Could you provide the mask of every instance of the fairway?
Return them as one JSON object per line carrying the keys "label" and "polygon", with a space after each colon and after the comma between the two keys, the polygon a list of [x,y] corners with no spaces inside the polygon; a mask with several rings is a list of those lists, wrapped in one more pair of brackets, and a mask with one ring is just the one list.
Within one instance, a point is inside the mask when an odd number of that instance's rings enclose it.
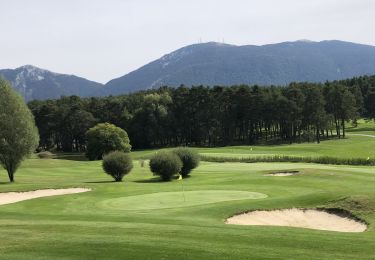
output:
{"label": "fairway", "polygon": [[[30,190],[49,188],[83,187],[93,189],[87,193],[41,198],[0,206],[1,244],[1,257],[8,259],[27,258],[68,258],[115,259],[121,258],[144,259],[175,259],[179,258],[200,259],[241,259],[249,257],[274,259],[285,258],[312,259],[371,259],[374,254],[375,192],[374,188],[375,172],[374,167],[355,167],[294,163],[204,163],[192,173],[192,177],[183,180],[164,183],[156,181],[147,167],[142,168],[135,161],[135,168],[123,183],[115,183],[103,173],[99,162],[87,162],[56,159],[31,159],[26,161],[18,173],[17,183],[13,185],[4,182],[0,185],[1,191]],[[301,208],[324,207],[347,209],[370,224],[366,232],[355,234],[286,227],[225,225],[225,219],[238,213],[258,209]],[[280,178],[263,175],[276,170],[297,170],[302,174]],[[183,200],[181,182],[185,185],[186,207]],[[1,171],[3,181],[5,172]]]}
{"label": "fairway", "polygon": [[[120,182],[115,182],[103,172],[100,161],[82,161],[82,155],[62,154],[53,159],[27,159],[17,173],[17,183],[8,184],[5,170],[0,170],[0,192],[71,188],[88,188],[91,192],[38,198],[0,206],[0,259],[120,259],[288,259],[373,259],[375,236],[375,168],[366,166],[328,165],[308,163],[219,163],[203,162],[191,173],[191,177],[178,181],[162,182],[150,172],[147,160],[142,168],[137,158],[154,153],[155,150],[133,152],[134,170]],[[274,226],[241,226],[224,224],[228,218],[246,212],[292,208],[305,209],[327,208],[349,211],[368,225],[366,231],[358,233],[339,232],[296,227]],[[321,146],[314,144],[300,144],[305,147],[314,146],[322,150],[335,145],[339,149],[349,143],[354,148],[352,153],[358,156],[375,151],[367,145],[374,145],[375,138],[362,136],[351,136],[347,139],[322,142]],[[251,152],[250,146],[226,148],[196,148],[203,152],[223,153],[227,156],[233,156],[233,151]],[[269,176],[276,172],[299,172],[285,177]],[[297,145],[283,146],[294,154],[300,154]],[[253,147],[253,151],[264,147]],[[272,152],[277,154],[280,150],[276,149]],[[284,219],[288,224],[291,219]],[[336,154],[342,156],[344,152]]]}
{"label": "fairway", "polygon": [[[206,156],[223,157],[232,157],[243,158],[261,156],[272,156],[281,155],[303,157],[311,156],[312,157],[326,156],[342,158],[368,158],[375,159],[375,131],[374,133],[375,123],[371,122],[366,122],[363,120],[359,120],[358,127],[353,127],[348,124],[347,134],[347,138],[340,140],[335,139],[323,141],[319,144],[314,142],[306,143],[308,142],[302,143],[274,145],[239,146],[235,146],[208,148],[194,148],[201,154]],[[148,158],[156,151],[150,150],[146,150],[144,151],[137,151],[133,152],[133,158]]]}

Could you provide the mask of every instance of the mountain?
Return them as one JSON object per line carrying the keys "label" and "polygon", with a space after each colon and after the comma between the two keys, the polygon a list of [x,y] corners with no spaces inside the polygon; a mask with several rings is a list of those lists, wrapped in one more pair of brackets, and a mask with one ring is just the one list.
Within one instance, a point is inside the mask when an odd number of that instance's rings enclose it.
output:
{"label": "mountain", "polygon": [[107,94],[118,94],[159,87],[164,85],[173,86],[178,86],[182,84],[189,86],[194,85],[231,85],[236,84],[285,85],[291,82],[298,81],[323,82],[327,80],[334,80],[369,74],[375,74],[375,47],[371,46],[340,41],[327,41],[315,42],[307,40],[288,42],[258,46],[253,45],[237,46],[212,42],[187,46],[164,56],[128,74],[110,81],[104,86]]}
{"label": "mountain", "polygon": [[72,75],[59,74],[35,67],[36,66],[27,65],[14,69],[6,69],[0,70],[0,77],[1,77],[11,82],[12,86],[28,101],[35,99],[49,99],[58,98],[63,95],[67,96],[70,95],[77,95],[82,97],[95,96],[99,96],[103,95],[103,85],[83,78]]}
{"label": "mountain", "polygon": [[115,95],[160,87],[165,85],[172,86],[178,86],[182,84],[189,86],[196,85],[233,85],[237,84],[284,85],[296,81],[323,82],[327,80],[342,79],[371,74],[375,74],[375,46],[365,45],[340,41],[327,41],[315,42],[307,40],[293,41],[259,46],[251,45],[239,46],[212,42],[192,45],[181,48],[130,73],[110,81],[105,85],[72,75],[59,74],[29,65],[23,66],[16,69],[6,69],[0,70],[0,76],[10,81],[16,90],[24,96],[26,100],[58,98],[62,95],[77,95],[83,97],[111,95]]}

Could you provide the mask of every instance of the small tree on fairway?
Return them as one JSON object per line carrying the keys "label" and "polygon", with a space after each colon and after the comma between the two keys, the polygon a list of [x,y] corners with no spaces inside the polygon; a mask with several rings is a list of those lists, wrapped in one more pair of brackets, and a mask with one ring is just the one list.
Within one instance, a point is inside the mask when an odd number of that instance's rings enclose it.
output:
{"label": "small tree on fairway", "polygon": [[188,176],[192,169],[196,168],[199,164],[200,160],[199,154],[193,150],[188,148],[182,147],[181,148],[177,148],[172,151],[179,157],[183,164],[182,168],[181,169],[180,174],[184,177]]}
{"label": "small tree on fairway", "polygon": [[103,169],[106,173],[114,178],[116,182],[118,182],[122,181],[123,177],[131,171],[133,167],[132,159],[131,159],[130,155],[123,152],[117,151],[113,151],[103,157],[103,160],[102,165]]}
{"label": "small tree on fairway", "polygon": [[102,159],[104,154],[114,151],[130,152],[131,148],[130,141],[127,132],[120,128],[112,124],[106,123],[101,123],[90,129],[86,132],[87,144],[87,150],[86,155],[89,160],[98,160]]}
{"label": "small tree on fairway", "polygon": [[167,152],[158,152],[158,153],[154,155],[151,159],[149,164],[150,166],[150,170],[155,174],[161,177],[163,181],[170,181],[173,175],[179,173],[182,167],[182,163],[180,159],[175,153]]}
{"label": "small tree on fairway", "polygon": [[36,128],[33,116],[21,96],[16,93],[12,88],[9,83],[4,80],[0,79],[0,164],[7,170],[10,182],[13,182],[15,173],[20,164],[25,157],[33,152],[37,148],[39,141],[38,129]]}

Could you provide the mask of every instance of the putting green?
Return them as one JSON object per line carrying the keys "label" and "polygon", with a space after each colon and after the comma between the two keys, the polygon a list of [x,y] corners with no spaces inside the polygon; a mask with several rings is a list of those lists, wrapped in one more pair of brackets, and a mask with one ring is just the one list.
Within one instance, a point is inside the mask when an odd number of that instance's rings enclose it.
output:
{"label": "putting green", "polygon": [[201,205],[222,202],[229,201],[253,199],[260,199],[268,197],[266,194],[254,192],[229,190],[198,190],[200,191],[170,192],[163,192],[131,196],[124,197],[106,200],[98,203],[100,207],[124,210],[147,210],[169,208],[185,207]]}

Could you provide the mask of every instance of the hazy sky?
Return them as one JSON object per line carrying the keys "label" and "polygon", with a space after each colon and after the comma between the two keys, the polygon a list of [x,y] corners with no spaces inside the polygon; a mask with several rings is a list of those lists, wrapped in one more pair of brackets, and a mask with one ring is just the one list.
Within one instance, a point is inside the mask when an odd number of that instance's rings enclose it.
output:
{"label": "hazy sky", "polygon": [[202,41],[223,41],[227,43],[239,45],[253,44],[257,45],[302,39],[320,40],[337,39],[375,45],[375,0],[369,0],[0,0],[0,68],[13,68],[26,64],[30,64],[61,73],[73,74],[104,83],[113,78],[121,76],[167,53],[184,46]]}

